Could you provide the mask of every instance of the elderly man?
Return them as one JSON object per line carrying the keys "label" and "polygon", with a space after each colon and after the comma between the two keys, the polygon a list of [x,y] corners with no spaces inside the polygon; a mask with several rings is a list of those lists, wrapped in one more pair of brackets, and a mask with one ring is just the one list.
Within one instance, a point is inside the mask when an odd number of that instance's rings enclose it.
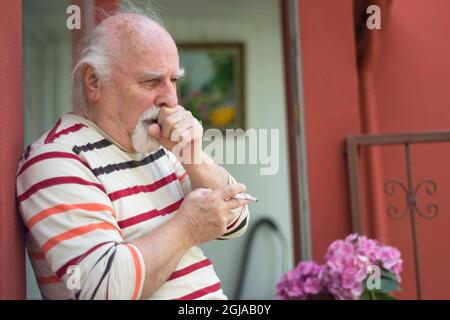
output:
{"label": "elderly man", "polygon": [[201,145],[203,131],[199,122],[177,102],[176,83],[182,72],[176,45],[166,30],[153,20],[140,14],[120,13],[107,18],[90,33],[83,43],[80,59],[74,70],[75,111],[63,115],[51,130],[27,148],[19,165],[17,176],[17,203],[27,231],[27,247],[42,295],[46,299],[226,299],[213,266],[197,245],[215,239],[230,239],[245,232],[248,221],[247,201],[234,199],[235,194],[245,192],[245,186],[236,182],[225,169],[217,165],[203,153]]}

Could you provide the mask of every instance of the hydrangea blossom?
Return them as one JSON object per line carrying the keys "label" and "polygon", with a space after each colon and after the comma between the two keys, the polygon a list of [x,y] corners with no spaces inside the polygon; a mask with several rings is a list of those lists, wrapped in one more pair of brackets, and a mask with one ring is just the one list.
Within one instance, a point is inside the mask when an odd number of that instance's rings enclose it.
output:
{"label": "hydrangea blossom", "polygon": [[277,286],[277,299],[286,300],[305,300],[310,295],[318,294],[324,289],[323,284],[323,267],[313,262],[300,262],[297,267],[284,274]]}
{"label": "hydrangea blossom", "polygon": [[376,266],[394,275],[399,284],[401,280],[400,274],[403,268],[403,263],[400,252],[394,247],[383,245],[379,242],[357,234],[350,234],[343,240],[337,240],[330,244],[324,258],[325,262],[322,266],[314,262],[301,262],[295,268],[283,275],[277,286],[277,299],[306,299],[312,295],[323,293],[331,294],[336,299],[358,299],[365,289],[364,285],[364,281],[367,277],[371,266]]}

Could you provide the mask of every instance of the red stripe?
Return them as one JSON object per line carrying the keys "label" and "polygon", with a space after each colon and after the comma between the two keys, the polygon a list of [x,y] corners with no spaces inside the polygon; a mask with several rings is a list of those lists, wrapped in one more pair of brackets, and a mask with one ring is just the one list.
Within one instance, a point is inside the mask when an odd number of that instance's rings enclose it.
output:
{"label": "red stripe", "polygon": [[177,174],[173,173],[151,184],[147,185],[135,186],[120,190],[113,192],[109,194],[108,195],[111,201],[114,201],[124,197],[129,196],[134,194],[138,194],[144,192],[152,192],[168,184],[177,179],[176,175]]}
{"label": "red stripe", "polygon": [[67,134],[79,131],[81,128],[86,127],[84,124],[81,124],[79,123],[72,126],[62,130],[58,132],[53,134],[54,135],[49,135],[46,139],[46,143],[51,143],[55,141],[58,138],[63,135],[67,135]]}
{"label": "red stripe", "polygon": [[174,272],[171,275],[167,280],[167,281],[175,279],[183,276],[202,268],[208,266],[212,264],[210,260],[209,259],[205,259],[201,261],[193,264],[189,266]]}
{"label": "red stripe", "polygon": [[45,144],[49,143],[49,139],[53,136],[61,123],[61,118],[59,118],[57,122],[53,128],[49,132],[45,140],[44,139]]}
{"label": "red stripe", "polygon": [[105,192],[105,191],[102,185],[85,180],[81,178],[77,177],[63,176],[65,177],[57,177],[44,180],[37,183],[32,186],[26,191],[17,198],[17,202],[18,204],[23,201],[29,198],[33,194],[42,189],[57,185],[64,184],[71,184],[88,185],[98,187],[101,191]]}
{"label": "red stripe", "polygon": [[47,277],[37,277],[36,279],[38,284],[40,285],[44,285],[60,283],[60,279],[54,276],[49,276]]}
{"label": "red stripe", "polygon": [[43,253],[41,252],[34,252],[27,250],[29,251],[27,251],[30,258],[36,260],[41,260],[45,259],[45,257]]}
{"label": "red stripe", "polygon": [[80,162],[85,166],[90,169],[87,163],[85,162],[75,155],[70,153],[62,152],[48,152],[39,155],[27,161],[22,167],[17,175],[19,175],[24,171],[31,166],[36,163],[47,159],[58,158],[69,158],[74,159]]}
{"label": "red stripe", "polygon": [[119,221],[118,224],[120,228],[124,228],[143,222],[159,216],[163,216],[164,215],[169,214],[177,210],[180,206],[183,200],[183,198],[181,198],[181,199],[174,203],[160,210],[154,209],[148,212],[140,214],[125,220]]}
{"label": "red stripe", "polygon": [[242,206],[239,213],[237,218],[231,225],[227,227],[227,231],[233,228],[239,220],[240,218],[244,207]]}
{"label": "red stripe", "polygon": [[218,283],[212,285],[196,291],[186,295],[179,298],[173,299],[176,300],[191,300],[199,298],[205,295],[210,293],[215,292],[221,289],[221,285],[219,281]]}
{"label": "red stripe", "polygon": [[65,275],[69,266],[73,265],[77,265],[85,258],[97,249],[106,244],[111,242],[104,242],[96,245],[87,251],[83,254],[73,258],[57,270],[56,274],[60,280],[64,275]]}

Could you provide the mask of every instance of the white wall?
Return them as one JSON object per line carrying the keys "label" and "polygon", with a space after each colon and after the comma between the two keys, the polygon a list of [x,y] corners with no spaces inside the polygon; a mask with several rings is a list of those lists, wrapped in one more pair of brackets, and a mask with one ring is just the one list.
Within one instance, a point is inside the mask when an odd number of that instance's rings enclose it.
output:
{"label": "white wall", "polygon": [[[280,130],[280,166],[278,174],[271,176],[260,176],[260,165],[224,165],[234,176],[247,185],[248,192],[260,199],[258,203],[251,205],[251,224],[261,217],[268,216],[274,219],[288,240],[289,268],[292,262],[292,250],[289,183],[288,174],[286,123],[281,31],[279,5],[277,0],[191,0],[187,1],[171,0],[158,1],[164,23],[177,42],[243,42],[245,46],[245,96],[247,128],[275,128]],[[255,239],[254,249],[250,261],[242,298],[269,299],[274,297],[276,284],[281,274],[281,255],[279,243],[267,228],[262,228]],[[230,298],[234,296],[244,243],[246,236],[236,240],[211,242],[203,246],[207,254],[211,258],[220,277],[225,292]]]}
{"label": "white wall", "polygon": [[66,10],[69,0],[42,0],[38,2],[33,0],[23,0],[24,50],[24,74],[25,92],[24,106],[25,128],[25,147],[52,127],[61,114],[71,109],[71,75],[72,57],[71,34],[66,27]]}

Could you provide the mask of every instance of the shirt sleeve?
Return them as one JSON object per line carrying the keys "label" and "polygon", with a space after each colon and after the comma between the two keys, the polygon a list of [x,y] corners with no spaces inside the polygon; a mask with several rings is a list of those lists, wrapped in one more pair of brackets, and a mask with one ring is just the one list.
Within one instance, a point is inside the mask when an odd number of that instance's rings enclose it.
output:
{"label": "shirt sleeve", "polygon": [[192,190],[191,182],[189,177],[187,173],[184,168],[174,154],[170,151],[166,149],[165,150],[165,151],[172,166],[179,182],[181,186],[184,195],[185,195],[189,194]]}
{"label": "shirt sleeve", "polygon": [[[249,220],[249,214],[248,205],[245,205],[232,210],[231,211],[233,214],[234,218],[227,227],[227,232],[223,236],[218,239],[222,240],[226,240],[238,237],[245,233],[248,226]],[[237,183],[233,176],[228,173],[229,179],[227,184],[233,184]]]}
{"label": "shirt sleeve", "polygon": [[[227,227],[227,232],[223,236],[218,239],[225,240],[234,238],[238,237],[243,234],[246,230],[248,226],[249,218],[249,214],[248,205],[245,205],[230,211],[233,213],[233,219]],[[187,173],[181,164],[172,152],[165,150],[173,167],[176,175],[181,185],[184,195],[186,195],[192,191],[191,182],[189,177]],[[233,184],[237,183],[235,178],[228,173],[228,184]]]}
{"label": "shirt sleeve", "polygon": [[137,247],[124,241],[112,204],[103,187],[84,161],[65,147],[49,144],[41,147],[26,160],[19,164],[17,176],[17,205],[25,226],[27,234],[40,249],[42,255],[48,263],[53,273],[66,287],[72,299],[139,299],[142,290],[145,268],[142,255]]}

